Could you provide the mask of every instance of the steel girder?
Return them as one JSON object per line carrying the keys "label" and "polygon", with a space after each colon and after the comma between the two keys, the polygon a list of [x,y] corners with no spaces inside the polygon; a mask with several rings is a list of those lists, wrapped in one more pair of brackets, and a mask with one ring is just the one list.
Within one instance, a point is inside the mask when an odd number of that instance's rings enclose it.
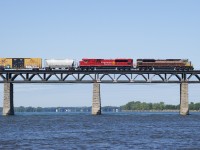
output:
{"label": "steel girder", "polygon": [[5,71],[0,71],[0,83],[10,82],[11,83],[92,83],[96,82],[105,83],[179,83],[183,82],[194,83],[200,83],[200,70],[190,71],[140,71],[136,70],[124,71],[111,70],[89,71],[85,71],[73,70],[75,71],[67,70],[36,70],[38,71],[30,70],[3,70]]}

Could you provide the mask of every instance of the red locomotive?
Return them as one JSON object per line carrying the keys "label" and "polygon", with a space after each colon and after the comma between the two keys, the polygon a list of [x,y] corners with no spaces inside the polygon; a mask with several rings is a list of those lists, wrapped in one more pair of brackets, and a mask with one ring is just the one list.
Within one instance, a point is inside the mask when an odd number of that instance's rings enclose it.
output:
{"label": "red locomotive", "polygon": [[103,69],[107,69],[124,70],[131,70],[129,69],[133,68],[133,59],[125,59],[121,58],[117,59],[93,59],[83,58],[80,62],[79,60],[79,65],[80,69],[85,70],[90,70]]}

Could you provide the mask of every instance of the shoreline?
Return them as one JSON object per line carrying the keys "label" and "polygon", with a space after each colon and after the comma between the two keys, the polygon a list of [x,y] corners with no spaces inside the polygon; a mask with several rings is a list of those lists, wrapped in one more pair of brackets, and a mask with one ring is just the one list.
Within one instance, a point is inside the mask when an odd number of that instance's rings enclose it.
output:
{"label": "shoreline", "polygon": [[[121,110],[121,112],[180,112],[180,110]],[[189,112],[200,112],[200,110],[189,110]]]}

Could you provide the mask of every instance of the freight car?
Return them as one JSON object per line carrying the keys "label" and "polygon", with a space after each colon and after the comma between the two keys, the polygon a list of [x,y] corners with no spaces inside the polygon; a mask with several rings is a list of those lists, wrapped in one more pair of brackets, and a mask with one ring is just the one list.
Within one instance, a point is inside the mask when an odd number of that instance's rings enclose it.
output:
{"label": "freight car", "polygon": [[45,59],[45,69],[48,70],[57,69],[61,69],[74,70],[76,68],[76,64],[74,60],[72,59]]}
{"label": "freight car", "polygon": [[1,70],[6,69],[38,69],[42,68],[42,59],[40,58],[0,58],[0,68]]}
{"label": "freight car", "polygon": [[161,70],[165,69],[170,70],[193,70],[193,66],[191,62],[187,59],[137,59],[137,66],[136,68],[140,70],[159,70],[157,69]]}
{"label": "freight car", "polygon": [[120,59],[92,59],[84,58],[80,61],[79,62],[79,68],[82,70],[91,70],[106,69],[123,70],[131,70],[129,69],[133,68],[133,59],[122,59],[124,58]]}
{"label": "freight car", "polygon": [[158,70],[193,70],[193,66],[191,62],[187,59],[137,59],[137,63],[135,64],[133,63],[133,59],[120,58],[116,59],[98,59],[84,58],[80,61],[78,66],[76,61],[72,59],[45,59],[44,62],[44,66],[42,66],[42,59],[40,58],[0,58],[0,70],[9,69],[43,69],[50,70],[55,69],[76,70],[98,70],[102,69],[109,70]]}

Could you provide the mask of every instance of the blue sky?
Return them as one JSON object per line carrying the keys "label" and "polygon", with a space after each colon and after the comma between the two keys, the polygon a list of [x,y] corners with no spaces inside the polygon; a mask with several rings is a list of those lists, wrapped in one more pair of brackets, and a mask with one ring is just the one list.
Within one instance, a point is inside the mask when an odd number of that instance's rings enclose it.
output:
{"label": "blue sky", "polygon": [[[85,57],[92,58],[132,58],[135,60],[138,58],[187,58],[192,61],[196,69],[200,69],[199,57],[200,39],[200,8],[200,0],[162,0],[164,1],[156,0],[83,0],[29,0],[31,1],[22,0],[14,1],[0,0],[0,47],[1,57],[29,57],[54,58],[72,58],[78,60]],[[15,85],[15,106],[90,106],[92,97],[92,84],[84,85],[79,84],[77,85],[49,85],[25,84],[23,85]],[[169,85],[156,85],[110,85],[106,84],[101,86],[102,94],[102,105],[114,105],[118,106],[132,100],[139,100],[149,102],[156,102],[163,101],[166,103],[179,104],[179,84]],[[189,85],[190,95],[190,101],[200,102],[200,94],[198,94],[199,85]],[[0,106],[2,106],[3,90],[3,85],[0,85]]]}

